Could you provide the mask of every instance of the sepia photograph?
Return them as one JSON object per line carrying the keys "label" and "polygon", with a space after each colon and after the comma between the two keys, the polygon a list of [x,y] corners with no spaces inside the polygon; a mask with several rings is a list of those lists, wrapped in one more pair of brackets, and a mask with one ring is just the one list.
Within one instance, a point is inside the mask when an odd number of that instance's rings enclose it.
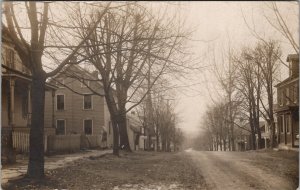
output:
{"label": "sepia photograph", "polygon": [[1,189],[6,190],[295,190],[300,190],[299,183],[299,1],[95,1],[3,1],[1,5],[1,162]]}

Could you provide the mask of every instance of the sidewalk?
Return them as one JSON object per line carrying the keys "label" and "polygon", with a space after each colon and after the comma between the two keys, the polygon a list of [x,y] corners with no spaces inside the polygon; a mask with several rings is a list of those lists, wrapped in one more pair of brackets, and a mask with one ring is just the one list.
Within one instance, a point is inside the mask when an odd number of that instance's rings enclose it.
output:
{"label": "sidewalk", "polygon": [[278,150],[293,151],[299,152],[299,148],[297,148],[285,145],[279,145],[277,149]]}
{"label": "sidewalk", "polygon": [[[45,156],[45,171],[54,169],[59,168],[65,166],[65,164],[75,161],[79,159],[82,159],[90,157],[95,157],[103,155],[108,153],[112,153],[112,150],[86,150],[88,151],[84,151],[77,153],[72,154],[56,155],[48,157]],[[28,159],[24,160],[17,160],[17,163],[13,165],[1,167],[1,184],[7,183],[8,181],[9,180],[20,176],[26,174],[27,170]]]}

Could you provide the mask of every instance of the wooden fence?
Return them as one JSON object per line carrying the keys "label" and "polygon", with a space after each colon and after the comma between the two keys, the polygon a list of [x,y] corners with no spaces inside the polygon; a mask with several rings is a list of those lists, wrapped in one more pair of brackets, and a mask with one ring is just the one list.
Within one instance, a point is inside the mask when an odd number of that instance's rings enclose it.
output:
{"label": "wooden fence", "polygon": [[19,132],[14,132],[12,133],[13,139],[13,148],[15,148],[17,152],[24,153],[30,152],[29,151],[29,133]]}
{"label": "wooden fence", "polygon": [[81,140],[80,135],[51,135],[49,136],[48,137],[48,151],[61,152],[75,152],[80,150],[80,144]]}
{"label": "wooden fence", "polygon": [[[15,130],[12,134],[13,142],[13,148],[19,153],[28,153],[29,151],[29,133],[23,132],[16,132]],[[47,149],[47,136],[45,136],[44,139],[44,150],[46,153]]]}
{"label": "wooden fence", "polygon": [[102,143],[103,144],[101,141],[102,139],[101,135],[82,135],[81,138],[81,148],[93,148],[102,147]]}
{"label": "wooden fence", "polygon": [[[44,141],[45,153],[46,151],[57,152],[74,152],[78,151],[82,148],[102,148],[106,147],[106,142],[102,142],[102,136],[100,135],[85,135],[73,134],[71,135],[55,135],[45,136]],[[18,153],[28,153],[29,151],[29,133],[19,132],[13,132],[13,148],[15,148]]]}

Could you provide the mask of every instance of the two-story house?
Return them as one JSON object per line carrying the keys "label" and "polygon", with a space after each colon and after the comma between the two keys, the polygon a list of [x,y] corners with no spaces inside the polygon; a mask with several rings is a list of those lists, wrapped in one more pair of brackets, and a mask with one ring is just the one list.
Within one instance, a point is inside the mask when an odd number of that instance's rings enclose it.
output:
{"label": "two-story house", "polygon": [[[28,152],[29,142],[29,136],[31,121],[31,72],[22,62],[17,52],[14,47],[14,44],[10,35],[7,31],[3,29],[2,32],[1,64],[1,82],[2,88],[1,95],[2,99],[1,110],[1,143],[2,153],[1,155],[5,157],[8,153],[12,146],[18,150],[18,143],[21,143],[23,148]],[[55,91],[56,87],[47,83],[46,86],[46,90],[50,92]],[[54,128],[48,127],[44,129],[46,135],[54,133]],[[19,138],[24,137],[23,140]],[[17,138],[13,138],[14,135]]]}
{"label": "two-story house", "polygon": [[69,65],[59,74],[51,79],[50,83],[57,85],[58,89],[53,93],[46,93],[45,116],[45,126],[50,127],[54,127],[56,130],[56,135],[80,134],[87,135],[101,135],[106,134],[107,143],[105,142],[106,146],[110,146],[112,143],[112,134],[110,124],[110,114],[109,114],[104,96],[103,86],[98,77],[98,73],[96,72],[91,73],[77,65]]}
{"label": "two-story house", "polygon": [[289,77],[275,86],[277,89],[277,99],[278,105],[275,111],[277,113],[278,131],[278,142],[279,146],[290,147],[299,147],[299,55],[295,54],[291,54],[287,56],[287,61],[289,64]]}

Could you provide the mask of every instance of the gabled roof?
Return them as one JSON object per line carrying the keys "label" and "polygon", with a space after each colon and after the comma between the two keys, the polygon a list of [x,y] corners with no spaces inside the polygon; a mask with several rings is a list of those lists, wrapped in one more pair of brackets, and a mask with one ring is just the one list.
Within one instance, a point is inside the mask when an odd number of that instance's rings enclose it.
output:
{"label": "gabled roof", "polygon": [[[259,126],[260,128],[264,126],[265,125],[265,121],[259,121]],[[245,124],[245,127],[249,127],[250,129],[250,123],[249,122]]]}
{"label": "gabled roof", "polygon": [[277,88],[290,83],[291,82],[295,82],[293,81],[299,80],[299,76],[297,77],[289,77],[284,80],[281,82],[280,82],[273,87],[276,87]]}
{"label": "gabled roof", "polygon": [[[78,75],[84,74],[87,78],[91,80],[95,80],[95,81],[99,79],[92,74],[92,73],[85,69],[81,67],[77,64],[71,64],[73,65],[68,65],[61,70],[61,72],[60,72],[49,80],[50,83],[53,79],[54,79],[62,77],[66,77],[63,75],[66,75],[68,72],[69,71],[73,73],[76,73]],[[96,82],[102,86],[103,86],[102,82],[98,81]],[[81,73],[78,73],[79,72]]]}

